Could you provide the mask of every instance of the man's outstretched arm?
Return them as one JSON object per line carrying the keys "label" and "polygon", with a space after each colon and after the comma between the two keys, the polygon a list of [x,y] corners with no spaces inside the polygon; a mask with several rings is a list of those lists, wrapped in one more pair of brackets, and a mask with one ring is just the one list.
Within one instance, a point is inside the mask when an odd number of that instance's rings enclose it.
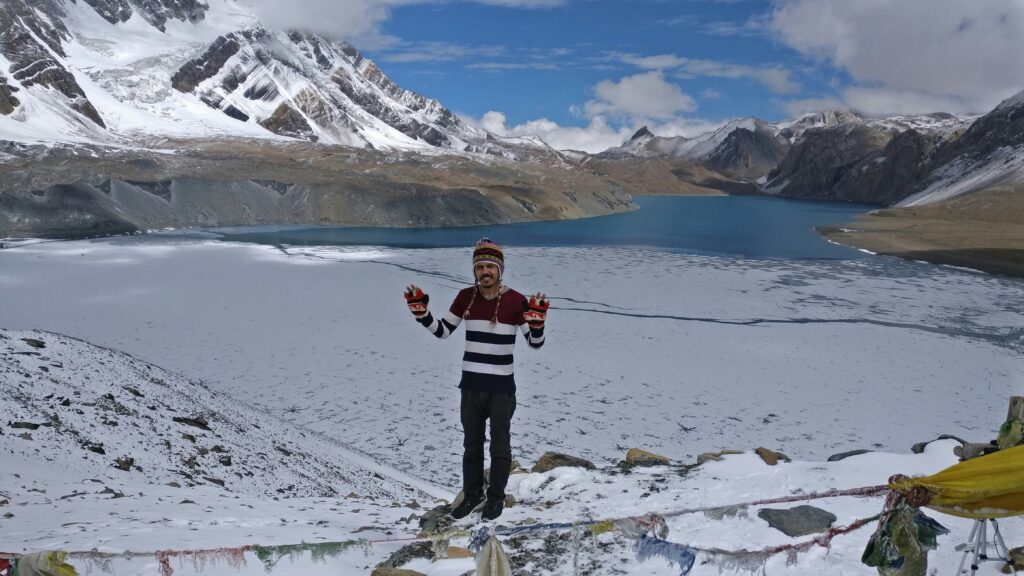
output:
{"label": "man's outstretched arm", "polygon": [[447,338],[458,326],[462,319],[449,311],[439,320],[435,319],[428,308],[429,296],[415,285],[410,285],[405,292],[405,298],[410,311],[418,322],[439,338]]}
{"label": "man's outstretched arm", "polygon": [[530,347],[536,349],[542,347],[545,340],[544,331],[546,316],[550,303],[542,293],[536,293],[529,300],[524,302],[524,309],[523,313],[524,321],[522,328]]}

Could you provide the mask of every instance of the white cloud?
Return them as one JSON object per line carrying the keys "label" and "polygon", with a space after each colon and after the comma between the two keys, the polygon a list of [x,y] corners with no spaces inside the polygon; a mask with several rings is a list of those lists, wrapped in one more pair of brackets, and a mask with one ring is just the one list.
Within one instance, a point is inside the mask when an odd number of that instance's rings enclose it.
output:
{"label": "white cloud", "polygon": [[600,152],[612,147],[617,147],[627,140],[643,125],[647,125],[652,132],[659,136],[681,136],[692,137],[720,127],[721,123],[713,123],[702,120],[694,120],[677,117],[661,122],[650,123],[639,120],[619,125],[610,124],[606,117],[598,116],[591,118],[586,126],[563,126],[547,118],[536,119],[518,125],[508,126],[506,114],[496,111],[489,111],[479,119],[463,116],[463,120],[472,125],[486,130],[500,136],[512,137],[519,136],[538,136],[554,148],[580,150],[592,153]]}
{"label": "white cloud", "polygon": [[459,60],[476,57],[493,57],[502,55],[505,51],[504,47],[498,46],[473,46],[447,42],[404,42],[393,47],[391,52],[381,57],[381,61],[402,63],[415,62],[438,62]]}
{"label": "white cloud", "polygon": [[[444,1],[444,0],[294,0],[285,3],[280,0],[239,0],[244,4],[250,6],[264,23],[277,29],[297,29],[311,31],[349,42],[363,49],[373,49],[389,45],[395,42],[394,38],[384,35],[381,31],[381,25],[390,18],[392,9],[400,6]],[[565,4],[566,0],[471,0],[481,4],[521,9],[539,9],[555,7]]]}
{"label": "white cloud", "polygon": [[661,70],[675,68],[683,66],[688,60],[671,54],[666,54],[650,56],[640,56],[629,54],[623,54],[621,58],[623,62],[643,69],[656,70]]}
{"label": "white cloud", "polygon": [[364,49],[379,47],[394,41],[380,32],[380,25],[390,18],[391,10],[395,7],[412,3],[413,0],[347,0],[340,2],[333,0],[295,0],[291,2],[282,2],[278,0],[241,0],[246,4],[252,7],[261,21],[278,29],[294,29],[307,30],[350,42]]}
{"label": "white cloud", "polygon": [[810,98],[797,100],[793,100],[783,103],[783,107],[790,116],[795,117],[806,113],[819,112],[825,110],[844,110],[850,107],[837,98],[826,97],[828,98]]}
{"label": "white cloud", "polygon": [[696,109],[696,103],[693,98],[683,92],[678,85],[665,80],[663,73],[659,70],[625,77],[617,81],[603,80],[591,88],[596,98],[585,103],[583,110],[588,119],[606,115],[614,117],[668,119],[681,112],[688,112]]}
{"label": "white cloud", "polygon": [[564,5],[567,0],[475,0],[478,2],[484,4],[507,7],[514,8],[528,9],[547,8]]}
{"label": "white cloud", "polygon": [[763,85],[772,92],[778,94],[794,94],[800,92],[801,86],[792,79],[790,70],[779,66],[755,66],[741,65],[712,60],[686,58],[671,54],[664,54],[648,56],[641,56],[634,54],[612,53],[611,57],[641,69],[671,71],[678,78],[708,77],[731,78],[749,78]]}
{"label": "white cloud", "polygon": [[849,73],[856,85],[842,92],[844,100],[855,108],[876,112],[987,111],[1001,100],[1024,87],[1024,66],[1020,55],[1024,52],[1024,2],[1017,0],[876,0],[857,2],[845,0],[777,0],[770,26],[779,39],[809,57],[824,59]]}
{"label": "white cloud", "polygon": [[534,119],[519,125],[508,126],[506,114],[498,111],[489,111],[478,119],[466,116],[459,116],[471,125],[484,129],[496,135],[506,137],[529,136],[538,136],[554,148],[581,150],[594,153],[619,145],[631,136],[634,131],[629,126],[611,127],[603,116],[592,118],[587,125],[582,127],[562,126],[547,118]]}

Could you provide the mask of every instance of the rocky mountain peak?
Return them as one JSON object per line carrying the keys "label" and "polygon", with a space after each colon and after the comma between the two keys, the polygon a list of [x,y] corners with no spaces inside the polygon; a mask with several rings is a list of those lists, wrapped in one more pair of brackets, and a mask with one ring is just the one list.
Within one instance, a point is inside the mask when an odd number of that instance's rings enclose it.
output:
{"label": "rocky mountain peak", "polygon": [[643,126],[633,134],[630,138],[628,142],[635,142],[644,139],[653,138],[654,134],[649,130],[647,126]]}
{"label": "rocky mountain peak", "polygon": [[166,31],[165,25],[170,20],[196,22],[204,18],[209,5],[197,0],[82,0],[88,5],[92,7],[99,15],[112,24],[127,22],[136,13],[159,30]]}

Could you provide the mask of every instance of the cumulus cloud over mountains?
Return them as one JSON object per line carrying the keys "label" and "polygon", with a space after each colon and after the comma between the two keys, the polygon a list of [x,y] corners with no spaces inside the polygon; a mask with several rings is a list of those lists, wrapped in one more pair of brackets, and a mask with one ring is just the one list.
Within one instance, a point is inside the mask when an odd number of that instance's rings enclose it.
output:
{"label": "cumulus cloud over mountains", "polygon": [[851,107],[871,114],[918,113],[935,111],[974,112],[986,110],[1024,87],[1024,69],[1020,56],[1024,48],[1024,2],[999,0],[879,0],[871,2],[848,2],[844,0],[779,0],[773,12],[770,27],[780,40],[808,57],[824,59],[848,73],[855,85],[839,89],[843,100]]}

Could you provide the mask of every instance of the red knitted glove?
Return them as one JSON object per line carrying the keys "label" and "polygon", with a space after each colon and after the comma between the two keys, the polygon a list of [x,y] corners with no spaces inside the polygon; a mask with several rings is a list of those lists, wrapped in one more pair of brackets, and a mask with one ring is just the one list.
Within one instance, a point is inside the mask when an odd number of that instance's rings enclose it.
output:
{"label": "red knitted glove", "polygon": [[411,287],[407,289],[404,295],[410,311],[417,319],[422,319],[429,313],[428,308],[429,296],[420,289],[415,287]]}
{"label": "red knitted glove", "polygon": [[524,307],[524,318],[531,329],[542,329],[545,323],[547,311],[550,305],[549,301],[543,298],[538,299],[532,296]]}

